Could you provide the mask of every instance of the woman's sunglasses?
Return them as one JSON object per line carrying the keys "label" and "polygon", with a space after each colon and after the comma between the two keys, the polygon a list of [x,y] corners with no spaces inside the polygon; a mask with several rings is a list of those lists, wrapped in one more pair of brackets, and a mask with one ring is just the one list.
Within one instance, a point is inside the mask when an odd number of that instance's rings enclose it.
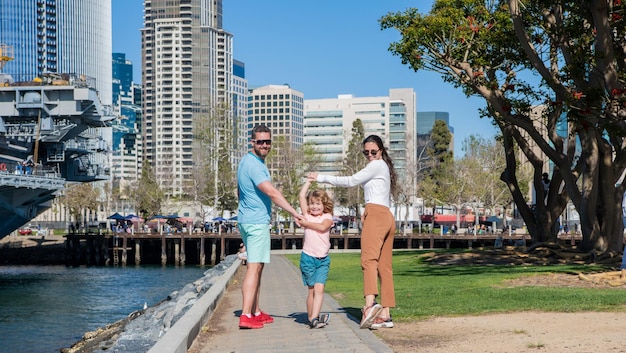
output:
{"label": "woman's sunglasses", "polygon": [[376,156],[379,151],[380,150],[363,150],[362,152],[364,156],[369,156],[371,154],[372,156]]}

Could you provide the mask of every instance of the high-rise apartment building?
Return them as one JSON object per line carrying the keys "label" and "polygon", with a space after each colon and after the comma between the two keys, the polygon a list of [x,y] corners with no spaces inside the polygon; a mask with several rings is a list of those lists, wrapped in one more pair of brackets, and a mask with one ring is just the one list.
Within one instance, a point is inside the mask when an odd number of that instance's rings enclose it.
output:
{"label": "high-rise apartment building", "polygon": [[14,60],[2,70],[11,75],[15,81],[29,81],[46,73],[71,73],[85,76],[92,79],[98,91],[100,100],[105,105],[112,104],[111,89],[111,51],[112,45],[111,22],[111,0],[1,0],[0,5],[0,42],[12,47]]}
{"label": "high-rise apartment building", "polygon": [[296,149],[302,146],[303,142],[304,101],[304,97],[303,93],[296,90],[287,85],[267,85],[250,90],[248,109],[248,132],[256,125],[264,124],[271,129],[273,138],[283,137]]}
{"label": "high-rise apartment building", "polygon": [[[365,136],[373,134],[379,135],[383,140],[394,163],[399,179],[399,184],[410,187],[404,192],[408,197],[415,198],[415,190],[410,186],[416,184],[409,180],[414,176],[416,153],[415,141],[416,129],[416,95],[413,89],[389,89],[389,96],[371,97],[355,97],[351,95],[340,95],[336,98],[305,100],[304,109],[304,143],[311,143],[318,154],[318,170],[323,173],[340,174],[351,136],[352,124],[357,118],[363,122]],[[409,220],[417,219],[412,214],[414,210],[409,206]],[[398,207],[394,208],[400,213],[405,212],[406,207]],[[405,219],[402,214],[397,214],[398,219]],[[413,205],[413,200],[408,200],[409,205]]]}
{"label": "high-rise apartment building", "polygon": [[[144,156],[151,166],[161,187],[171,196],[188,194],[194,186],[194,169],[204,167],[203,163],[212,164],[210,152],[224,143],[225,135],[219,131],[232,131],[242,126],[235,118],[232,35],[222,28],[222,1],[192,0],[144,0],[144,26],[142,30],[143,84],[143,112]],[[204,131],[215,134],[212,138],[203,140],[195,138]]]}
{"label": "high-rise apartment building", "polygon": [[273,142],[272,151],[278,158],[270,158],[267,162],[271,174],[281,173],[285,156],[299,152],[303,142],[303,115],[304,97],[303,93],[293,89],[288,85],[268,85],[252,89],[249,94],[247,134],[248,142],[250,137],[249,133],[255,125],[263,124],[271,129]]}

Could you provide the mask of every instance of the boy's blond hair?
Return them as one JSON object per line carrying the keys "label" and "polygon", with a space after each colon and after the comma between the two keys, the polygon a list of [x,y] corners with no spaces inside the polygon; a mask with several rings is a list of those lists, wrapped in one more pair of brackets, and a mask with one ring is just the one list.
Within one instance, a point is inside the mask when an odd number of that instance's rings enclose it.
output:
{"label": "boy's blond hair", "polygon": [[324,207],[323,212],[332,214],[334,207],[334,203],[332,199],[326,192],[325,190],[321,189],[316,189],[309,192],[307,196],[307,203],[311,203],[311,198],[319,199]]}

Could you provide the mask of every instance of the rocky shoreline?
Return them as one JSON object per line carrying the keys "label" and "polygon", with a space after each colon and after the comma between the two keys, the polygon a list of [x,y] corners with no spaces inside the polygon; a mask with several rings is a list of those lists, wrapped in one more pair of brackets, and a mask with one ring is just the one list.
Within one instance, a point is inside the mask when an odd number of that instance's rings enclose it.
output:
{"label": "rocky shoreline", "polygon": [[[71,346],[59,349],[61,353],[91,353],[124,352],[131,353],[146,352],[182,317],[189,311],[202,295],[206,293],[220,276],[237,261],[237,255],[229,255],[223,261],[204,272],[202,277],[178,290],[171,293],[159,303],[153,306],[131,313],[125,318],[84,334],[82,339]],[[32,236],[6,236],[0,240],[0,265],[65,265],[66,253],[65,236],[52,236],[42,237]]]}
{"label": "rocky shoreline", "polygon": [[213,284],[237,259],[236,255],[229,255],[220,263],[204,272],[203,277],[187,285],[180,290],[173,292],[157,305],[132,313],[126,318],[91,332],[85,333],[82,339],[68,348],[61,349],[61,353],[92,353],[125,352],[130,353],[147,352],[196,302]]}

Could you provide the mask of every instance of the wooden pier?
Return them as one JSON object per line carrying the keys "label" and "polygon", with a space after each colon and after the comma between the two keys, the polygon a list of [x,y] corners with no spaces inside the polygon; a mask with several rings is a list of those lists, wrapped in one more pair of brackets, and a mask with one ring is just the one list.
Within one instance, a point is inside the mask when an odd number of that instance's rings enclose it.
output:
{"label": "wooden pier", "polygon": [[[172,233],[168,234],[148,233],[66,234],[67,260],[68,265],[104,265],[151,264],[174,265],[197,264],[202,266],[219,263],[226,255],[236,253],[241,241],[240,233],[201,233]],[[467,248],[493,246],[499,241],[504,245],[526,245],[530,239],[529,234],[477,234],[459,234],[445,235],[429,233],[396,234],[394,241],[394,249],[404,249]],[[273,250],[302,249],[303,232],[299,231],[293,233],[271,234],[271,246]],[[331,234],[331,249],[360,249],[360,234],[353,233]],[[560,240],[567,244],[574,245],[581,240],[580,234],[566,234],[558,236]]]}

